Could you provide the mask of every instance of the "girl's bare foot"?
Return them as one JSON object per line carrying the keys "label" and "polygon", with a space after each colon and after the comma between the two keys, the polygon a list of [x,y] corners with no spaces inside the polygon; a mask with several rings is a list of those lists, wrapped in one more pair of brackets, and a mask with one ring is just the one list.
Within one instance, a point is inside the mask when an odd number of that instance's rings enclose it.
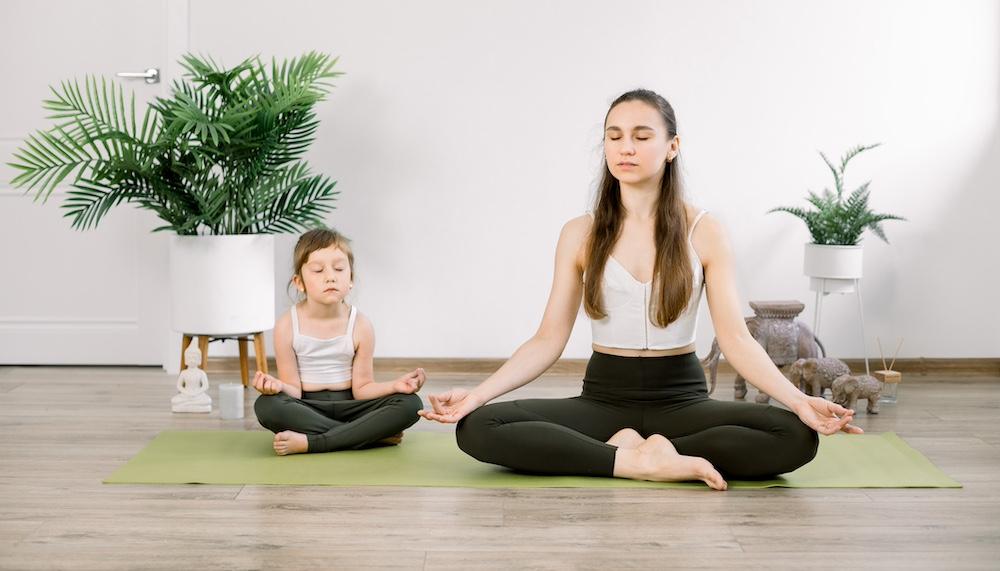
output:
{"label": "girl's bare foot", "polygon": [[276,434],[273,441],[273,448],[278,455],[286,455],[298,453],[305,453],[308,449],[308,443],[306,435],[292,431],[283,431]]}
{"label": "girl's bare foot", "polygon": [[668,439],[655,433],[649,437],[635,450],[621,449],[616,453],[615,476],[654,481],[676,481],[701,480],[714,490],[727,490],[727,484],[717,470],[704,458],[680,455]]}
{"label": "girl's bare foot", "polygon": [[638,432],[631,428],[624,428],[615,433],[607,442],[609,444],[621,448],[634,449],[639,447],[645,440]]}
{"label": "girl's bare foot", "polygon": [[397,445],[401,443],[403,436],[403,431],[396,434],[382,439],[376,442],[379,444],[389,446],[392,445]]}

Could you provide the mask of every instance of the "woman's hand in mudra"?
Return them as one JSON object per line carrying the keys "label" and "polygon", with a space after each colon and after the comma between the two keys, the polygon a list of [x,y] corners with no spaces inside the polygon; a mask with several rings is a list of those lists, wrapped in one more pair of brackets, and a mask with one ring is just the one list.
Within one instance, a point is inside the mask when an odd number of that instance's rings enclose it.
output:
{"label": "woman's hand in mudra", "polygon": [[799,417],[804,424],[822,434],[829,435],[841,431],[852,434],[860,434],[864,431],[859,427],[850,424],[854,416],[854,411],[820,397],[806,397],[793,410]]}
{"label": "woman's hand in mudra", "polygon": [[468,414],[483,404],[474,394],[465,389],[456,388],[437,395],[428,395],[433,410],[421,410],[417,413],[424,418],[443,423],[455,423]]}

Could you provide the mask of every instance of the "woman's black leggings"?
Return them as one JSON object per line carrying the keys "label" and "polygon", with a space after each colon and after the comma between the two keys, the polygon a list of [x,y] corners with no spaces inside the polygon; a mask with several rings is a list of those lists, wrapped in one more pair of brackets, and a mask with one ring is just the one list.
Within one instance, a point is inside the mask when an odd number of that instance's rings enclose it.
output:
{"label": "woman's black leggings", "polygon": [[275,433],[287,430],[307,434],[309,453],[361,448],[398,433],[414,424],[419,418],[417,413],[423,406],[419,396],[412,394],[396,394],[371,400],[354,400],[351,389],[346,390],[305,392],[300,400],[283,393],[259,396],[254,405],[255,412],[261,425]]}
{"label": "woman's black leggings", "polygon": [[605,442],[622,428],[632,428],[645,438],[656,433],[668,438],[680,454],[704,457],[725,477],[737,479],[767,478],[796,469],[814,459],[818,445],[818,434],[787,410],[755,403],[715,401],[708,397],[703,370],[695,353],[662,357],[619,357],[595,352],[588,363],[581,396],[563,399],[528,399],[490,404],[477,409],[461,420],[456,431],[459,448],[479,460],[526,472],[545,474],[613,476],[616,447]]}

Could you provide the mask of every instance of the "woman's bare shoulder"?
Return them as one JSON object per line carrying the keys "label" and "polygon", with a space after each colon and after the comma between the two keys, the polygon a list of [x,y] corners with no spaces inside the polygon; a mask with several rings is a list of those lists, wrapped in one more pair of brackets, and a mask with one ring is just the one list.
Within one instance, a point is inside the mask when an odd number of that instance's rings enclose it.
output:
{"label": "woman's bare shoulder", "polygon": [[581,235],[585,236],[589,232],[593,222],[593,218],[591,214],[587,213],[573,218],[566,222],[563,227],[563,232],[576,236]]}
{"label": "woman's bare shoulder", "polygon": [[585,214],[569,220],[564,225],[560,237],[560,242],[565,243],[571,247],[571,251],[575,252],[578,259],[580,259],[593,225],[593,217],[589,214]]}
{"label": "woman's bare shoulder", "polygon": [[593,219],[588,213],[571,219],[564,224],[561,230],[557,247],[557,259],[572,258],[578,271],[583,271],[586,245],[593,223]]}
{"label": "woman's bare shoulder", "polygon": [[700,206],[685,202],[684,204],[686,213],[687,219],[689,226],[694,222],[700,212],[704,209]]}
{"label": "woman's bare shoulder", "polygon": [[710,212],[706,212],[700,219],[691,234],[691,243],[703,263],[707,265],[729,251],[729,244],[726,230],[721,221]]}

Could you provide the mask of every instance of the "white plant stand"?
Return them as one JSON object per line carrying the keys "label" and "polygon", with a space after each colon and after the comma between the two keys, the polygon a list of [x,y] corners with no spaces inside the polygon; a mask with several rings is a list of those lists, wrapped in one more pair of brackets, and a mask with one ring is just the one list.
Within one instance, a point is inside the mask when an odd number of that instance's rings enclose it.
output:
{"label": "white plant stand", "polygon": [[862,349],[866,370],[866,374],[870,375],[870,367],[867,355],[862,293],[861,278],[846,279],[838,278],[811,277],[811,283],[816,293],[813,332],[819,338],[823,297],[832,293],[843,294],[856,293],[858,311],[861,333]]}
{"label": "white plant stand", "polygon": [[816,292],[816,296],[813,331],[818,338],[820,329],[823,297],[832,293],[842,294],[853,293],[857,294],[859,320],[861,328],[862,350],[865,362],[866,374],[870,374],[870,367],[868,362],[864,321],[861,279],[863,272],[863,248],[858,245],[820,245],[811,243],[805,245],[803,270],[805,275],[810,277],[810,289]]}

